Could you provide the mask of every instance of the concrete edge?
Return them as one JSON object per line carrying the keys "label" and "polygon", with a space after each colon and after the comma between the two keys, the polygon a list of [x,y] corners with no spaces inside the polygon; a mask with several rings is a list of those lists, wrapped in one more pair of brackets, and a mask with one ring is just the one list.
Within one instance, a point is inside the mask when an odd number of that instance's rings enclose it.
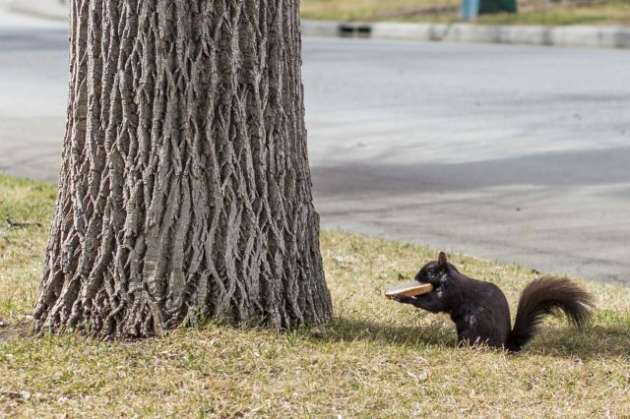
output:
{"label": "concrete edge", "polygon": [[357,37],[379,39],[486,43],[494,43],[528,45],[571,47],[614,48],[630,48],[630,27],[618,26],[558,26],[554,27],[544,26],[532,26],[482,25],[462,23],[449,24],[415,23],[355,23],[303,20],[302,25],[302,33],[306,36],[337,37]]}
{"label": "concrete edge", "polygon": [[[363,38],[458,42],[493,43],[573,47],[616,48],[630,48],[630,27],[618,26],[559,26],[555,27],[541,26],[532,26],[482,25],[462,23],[449,24],[417,23],[391,23],[387,22],[371,23],[302,20],[301,33],[306,36],[331,37],[359,37]],[[0,6],[8,10],[64,22],[69,19],[69,9],[60,3],[40,0],[0,0]]]}

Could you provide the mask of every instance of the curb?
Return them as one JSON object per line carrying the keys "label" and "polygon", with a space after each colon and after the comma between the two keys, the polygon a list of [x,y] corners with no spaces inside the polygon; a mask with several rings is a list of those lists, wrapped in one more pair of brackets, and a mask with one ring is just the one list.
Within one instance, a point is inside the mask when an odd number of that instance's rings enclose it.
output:
{"label": "curb", "polygon": [[554,27],[544,26],[491,26],[462,23],[448,24],[414,23],[352,23],[325,21],[315,21],[303,20],[302,25],[302,33],[306,36],[335,37],[354,37],[378,39],[484,43],[570,47],[615,48],[630,48],[630,27],[618,26],[558,26]]}
{"label": "curb", "polygon": [[[463,23],[448,24],[416,23],[370,23],[302,20],[302,34],[306,36],[331,37],[350,37],[399,40],[489,43],[548,46],[606,48],[630,49],[630,27],[618,26],[506,26],[482,25]],[[60,1],[26,0],[0,0],[0,7],[8,10],[59,21],[68,21],[70,12]]]}

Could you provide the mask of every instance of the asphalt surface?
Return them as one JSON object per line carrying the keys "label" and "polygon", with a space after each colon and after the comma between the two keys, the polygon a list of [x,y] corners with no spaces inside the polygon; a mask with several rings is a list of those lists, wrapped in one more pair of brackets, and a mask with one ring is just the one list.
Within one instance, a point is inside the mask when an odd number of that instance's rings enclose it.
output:
{"label": "asphalt surface", "polygon": [[60,149],[64,135],[68,72],[68,33],[64,24],[4,13],[0,9],[0,171],[33,178],[51,181],[56,179],[59,165]]}
{"label": "asphalt surface", "polygon": [[[630,52],[617,50],[562,49],[492,45],[395,42],[306,38],[304,42],[304,75],[309,143],[317,206],[321,213],[323,226],[411,241],[446,250],[526,265],[541,271],[564,273],[596,279],[630,282]],[[64,131],[67,81],[67,32],[60,28],[33,24],[8,24],[0,18],[0,171],[51,181],[56,179]]]}

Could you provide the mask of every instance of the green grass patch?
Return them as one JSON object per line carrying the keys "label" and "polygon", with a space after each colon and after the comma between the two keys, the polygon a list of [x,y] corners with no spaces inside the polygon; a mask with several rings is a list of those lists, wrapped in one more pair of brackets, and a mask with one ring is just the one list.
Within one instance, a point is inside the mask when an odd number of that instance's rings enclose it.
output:
{"label": "green grass patch", "polygon": [[394,20],[401,19],[413,19],[420,16],[427,16],[426,9],[435,7],[437,5],[442,7],[450,5],[454,7],[459,4],[457,0],[449,0],[438,2],[434,0],[389,0],[385,1],[381,0],[302,0],[301,5],[302,18],[310,19],[356,21]]}
{"label": "green grass patch", "polygon": [[[430,0],[302,0],[302,16],[307,19],[353,21],[405,21],[454,22],[458,21],[458,0],[439,1]],[[498,24],[558,25],[587,24],[601,25],[606,24],[630,24],[630,0],[593,0],[589,2],[550,2],[546,0],[519,1],[519,14],[498,14],[481,16],[477,23],[484,24]]]}
{"label": "green grass patch", "polygon": [[[335,307],[335,320],[325,328],[280,334],[264,330],[243,330],[211,324],[196,328],[179,330],[165,338],[131,343],[106,343],[75,336],[30,338],[28,316],[36,299],[47,227],[8,228],[3,220],[49,223],[55,192],[51,185],[0,177],[0,316],[5,325],[0,330],[0,417],[280,417],[453,417],[460,416],[543,417],[621,417],[630,415],[630,289],[626,287],[579,281],[596,296],[598,307],[591,325],[581,333],[568,328],[562,320],[550,319],[528,349],[517,357],[486,349],[456,349],[454,328],[448,317],[432,315],[383,299],[384,287],[414,273],[418,267],[436,255],[432,249],[338,232],[325,232],[322,237],[322,252]],[[534,275],[529,269],[452,254],[452,259],[464,273],[498,283],[514,306],[519,292]]]}
{"label": "green grass patch", "polygon": [[626,25],[630,24],[630,1],[616,1],[603,2],[598,4],[578,6],[574,5],[552,5],[545,9],[540,10],[524,10],[518,14],[507,14],[485,15],[481,16],[479,20],[480,24],[501,24],[508,25],[512,24],[525,25],[546,25],[551,26],[574,25],[606,25],[613,24]]}

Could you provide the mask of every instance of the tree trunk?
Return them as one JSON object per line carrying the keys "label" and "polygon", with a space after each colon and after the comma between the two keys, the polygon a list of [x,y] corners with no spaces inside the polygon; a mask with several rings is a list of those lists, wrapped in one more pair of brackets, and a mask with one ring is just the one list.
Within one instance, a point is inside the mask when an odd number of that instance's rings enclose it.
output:
{"label": "tree trunk", "polygon": [[133,338],[160,335],[177,326],[209,318],[282,329],[325,323],[331,316],[330,296],[326,287],[319,247],[319,218],[313,207],[304,118],[298,0],[71,0],[70,98],[58,200],[45,262],[42,292],[35,311],[37,329],[57,332],[69,328],[105,338]]}

